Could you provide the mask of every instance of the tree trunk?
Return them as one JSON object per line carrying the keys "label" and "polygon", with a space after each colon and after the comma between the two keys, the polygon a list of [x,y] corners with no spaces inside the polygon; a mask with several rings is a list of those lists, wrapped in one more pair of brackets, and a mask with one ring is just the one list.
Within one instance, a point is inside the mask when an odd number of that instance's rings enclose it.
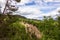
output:
{"label": "tree trunk", "polygon": [[7,0],[7,1],[5,5],[5,9],[4,7],[3,13],[4,15],[7,5],[9,0]]}

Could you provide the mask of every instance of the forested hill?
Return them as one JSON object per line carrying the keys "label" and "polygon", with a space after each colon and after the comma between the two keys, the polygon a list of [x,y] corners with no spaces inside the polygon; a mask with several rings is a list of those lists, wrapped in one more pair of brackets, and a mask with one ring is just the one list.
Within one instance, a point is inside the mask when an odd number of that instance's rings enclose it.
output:
{"label": "forested hill", "polygon": [[44,17],[44,19],[42,20],[38,20],[28,19],[22,16],[18,15],[11,15],[7,14],[9,15],[0,14],[0,40],[60,40],[60,24],[59,26],[60,22],[60,17],[58,17],[55,21],[53,18],[49,17]]}

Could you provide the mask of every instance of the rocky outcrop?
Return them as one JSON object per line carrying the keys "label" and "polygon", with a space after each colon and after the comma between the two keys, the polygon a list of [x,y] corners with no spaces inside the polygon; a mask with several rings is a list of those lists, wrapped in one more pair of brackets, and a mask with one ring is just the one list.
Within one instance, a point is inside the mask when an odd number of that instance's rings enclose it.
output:
{"label": "rocky outcrop", "polygon": [[26,23],[22,22],[22,25],[26,26],[25,27],[26,33],[30,33],[29,34],[31,38],[33,34],[36,38],[40,39],[41,37],[42,39],[42,35],[41,32],[36,28],[38,27],[34,26],[31,24]]}

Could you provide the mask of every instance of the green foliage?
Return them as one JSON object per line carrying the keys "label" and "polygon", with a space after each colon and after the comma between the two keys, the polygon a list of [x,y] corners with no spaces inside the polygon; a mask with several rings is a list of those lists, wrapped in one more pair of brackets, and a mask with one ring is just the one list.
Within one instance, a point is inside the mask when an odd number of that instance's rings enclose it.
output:
{"label": "green foliage", "polygon": [[21,19],[21,20],[18,19],[22,16],[13,15],[5,15],[1,14],[0,17],[0,40],[35,40],[37,38],[32,37],[32,39],[28,33],[27,34],[24,26],[24,25],[21,24],[20,22],[21,22],[23,17]]}
{"label": "green foliage", "polygon": [[[60,20],[59,19],[60,19],[59,17],[58,20],[55,20],[52,18],[51,17],[44,17],[44,19],[39,21],[39,20],[37,21],[37,20],[30,20],[28,19],[28,20],[24,20],[26,22],[30,23],[30,24],[32,24],[38,27],[37,28],[43,33],[43,38],[41,40],[60,40],[59,36],[60,37],[60,26],[59,26],[60,25]],[[59,21],[58,21],[59,20]]]}
{"label": "green foliage", "polygon": [[60,17],[59,16],[57,20],[52,19],[54,18],[48,17],[44,17],[44,19],[43,20],[39,20],[27,19],[21,16],[15,15],[6,15],[0,14],[0,40],[39,40],[37,39],[36,39],[34,35],[33,34],[32,38],[30,37],[28,33],[25,32],[25,28],[24,25],[23,25],[19,22],[23,22],[22,21],[27,23],[32,24],[37,27],[40,31],[42,34],[43,32],[43,38],[42,36],[41,40],[60,40],[60,28],[59,23],[60,25],[60,19],[59,21]]}
{"label": "green foliage", "polygon": [[20,2],[22,0],[16,0],[14,1]]}

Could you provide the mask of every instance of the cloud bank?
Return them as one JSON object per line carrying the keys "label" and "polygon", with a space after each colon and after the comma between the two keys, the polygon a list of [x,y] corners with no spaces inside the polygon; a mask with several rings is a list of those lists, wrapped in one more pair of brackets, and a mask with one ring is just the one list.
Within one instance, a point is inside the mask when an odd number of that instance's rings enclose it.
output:
{"label": "cloud bank", "polygon": [[[43,16],[52,16],[54,18],[56,14],[58,14],[58,10],[60,9],[60,5],[57,5],[60,4],[60,3],[58,3],[59,2],[59,0],[56,1],[56,0],[54,1],[53,0],[29,0],[29,1],[26,1],[24,0],[25,2],[23,3],[23,5],[20,4],[21,5],[18,11],[20,11],[20,13],[17,13],[21,15],[22,15],[28,18],[31,18],[31,19],[41,19]],[[34,3],[32,4],[33,1]],[[30,5],[29,3],[31,3]],[[58,3],[58,4],[57,3]],[[26,5],[27,4],[27,5]],[[34,4],[34,5],[33,5]]]}
{"label": "cloud bank", "polygon": [[[54,18],[56,14],[60,14],[58,12],[59,9],[60,11],[60,0],[53,0],[55,1],[51,0],[21,0],[21,2],[16,4],[18,5],[16,6],[19,6],[19,10],[14,13],[15,14],[21,15],[31,19],[42,19],[43,16],[52,16]],[[2,2],[3,4],[3,1]]]}

